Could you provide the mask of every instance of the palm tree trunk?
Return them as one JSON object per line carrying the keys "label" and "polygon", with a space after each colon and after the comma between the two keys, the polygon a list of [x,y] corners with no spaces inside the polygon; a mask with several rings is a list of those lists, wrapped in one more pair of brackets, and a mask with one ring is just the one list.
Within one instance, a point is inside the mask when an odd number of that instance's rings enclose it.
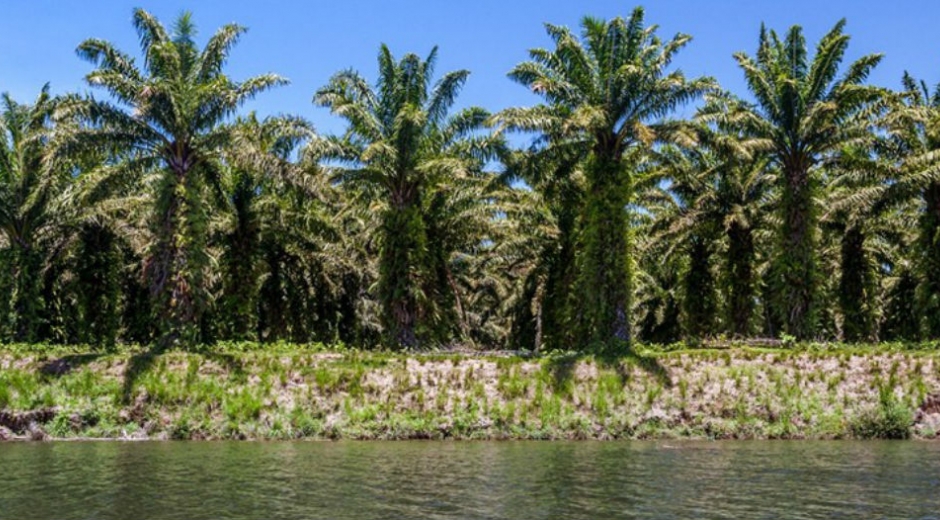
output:
{"label": "palm tree trunk", "polygon": [[887,295],[884,310],[884,317],[879,334],[880,338],[886,341],[918,341],[921,337],[921,332],[917,302],[918,278],[910,267],[902,265],[896,265],[896,280]]}
{"label": "palm tree trunk", "polygon": [[815,210],[811,182],[807,168],[798,166],[785,168],[786,183],[782,199],[783,219],[783,232],[781,248],[776,258],[776,277],[781,286],[778,292],[781,301],[777,302],[777,312],[782,314],[782,322],[787,333],[799,339],[809,339],[816,333],[816,300],[818,283],[817,276],[815,244]]}
{"label": "palm tree trunk", "polygon": [[754,288],[753,267],[755,254],[752,231],[736,222],[732,222],[727,231],[728,245],[726,266],[729,286],[728,307],[728,316],[729,330],[734,337],[747,337],[750,332],[750,324],[754,309]]}
{"label": "palm tree trunk", "polygon": [[42,257],[28,241],[19,240],[14,243],[14,295],[13,302],[14,324],[14,339],[19,342],[37,342],[40,327],[43,302],[41,295],[42,289]]}
{"label": "palm tree trunk", "polygon": [[445,264],[443,267],[447,283],[451,290],[454,298],[461,333],[464,339],[470,339],[470,328],[466,313],[463,307],[461,293],[451,270],[449,266]]}
{"label": "palm tree trunk", "polygon": [[699,339],[709,334],[713,331],[716,307],[714,289],[714,281],[710,268],[710,261],[711,253],[707,239],[702,236],[693,236],[691,240],[692,244],[689,254],[690,266],[685,279],[685,296],[683,303],[685,318],[685,330],[687,335],[694,339]]}
{"label": "palm tree trunk", "polygon": [[279,245],[265,241],[262,248],[265,252],[265,260],[267,275],[260,290],[259,301],[258,338],[269,342],[288,338],[289,329],[287,320],[288,316],[287,297],[285,289],[287,282],[283,267],[283,259],[284,253]]}
{"label": "palm tree trunk", "polygon": [[207,264],[208,254],[206,244],[207,225],[202,191],[195,174],[184,167],[188,162],[182,159],[173,163],[180,165],[166,174],[160,187],[159,218],[155,231],[156,241],[153,254],[149,264],[151,291],[157,302],[156,310],[159,335],[157,349],[164,349],[184,343],[193,345],[199,341],[199,322],[203,301],[204,270]]}
{"label": "palm tree trunk", "polygon": [[425,224],[420,209],[420,204],[415,190],[402,190],[405,192],[393,194],[391,206],[384,216],[382,227],[383,241],[379,265],[379,292],[383,307],[383,323],[387,340],[395,346],[413,347],[418,345],[418,336],[420,272],[423,265],[426,247],[426,239]]}
{"label": "palm tree trunk", "polygon": [[247,175],[242,175],[233,195],[234,215],[236,222],[233,230],[226,238],[226,247],[223,253],[223,289],[221,299],[221,320],[224,325],[223,332],[227,338],[242,341],[256,340],[258,307],[258,273],[257,264],[260,242],[257,219],[252,207],[254,186]]}
{"label": "palm tree trunk", "polygon": [[922,280],[918,299],[927,339],[940,339],[940,183],[933,183],[925,191],[925,212],[921,219],[920,241],[920,268]]}
{"label": "palm tree trunk", "polygon": [[82,227],[80,235],[80,251],[77,261],[77,300],[81,319],[78,325],[78,336],[80,341],[91,344],[99,344],[111,347],[116,343],[120,322],[120,253],[116,245],[117,238],[110,229],[102,226],[89,224]]}
{"label": "palm tree trunk", "polygon": [[630,183],[622,171],[622,161],[618,159],[595,158],[589,168],[589,188],[583,220],[583,256],[580,267],[579,280],[579,308],[577,312],[583,339],[596,348],[606,349],[613,348],[618,349],[628,346],[630,339],[630,325],[631,283],[629,253],[629,225],[627,205],[630,199]]}
{"label": "palm tree trunk", "polygon": [[0,342],[7,342],[12,341],[13,337],[12,324],[12,312],[13,308],[12,303],[14,292],[15,278],[12,273],[15,267],[15,252],[10,248],[0,248]]}
{"label": "palm tree trunk", "polygon": [[843,232],[841,248],[841,273],[839,285],[839,300],[843,316],[842,334],[845,341],[854,342],[872,339],[873,329],[873,319],[868,302],[869,288],[872,282],[868,258],[864,247],[865,236],[862,230],[856,226],[851,226]]}
{"label": "palm tree trunk", "polygon": [[543,296],[541,300],[538,325],[541,333],[536,341],[537,346],[547,345],[551,348],[564,349],[576,348],[574,332],[570,326],[573,305],[572,296],[577,277],[576,260],[576,209],[572,207],[563,209],[558,219],[559,237],[557,248],[553,248],[548,259],[548,273]]}

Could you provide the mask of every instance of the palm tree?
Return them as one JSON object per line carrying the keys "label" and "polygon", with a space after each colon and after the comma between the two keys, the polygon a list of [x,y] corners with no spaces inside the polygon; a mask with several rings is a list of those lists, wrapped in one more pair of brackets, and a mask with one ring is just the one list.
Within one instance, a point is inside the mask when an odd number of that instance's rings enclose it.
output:
{"label": "palm tree", "polygon": [[889,251],[899,230],[896,226],[901,213],[887,211],[885,194],[892,183],[893,165],[878,153],[881,146],[871,147],[845,148],[839,166],[833,169],[825,196],[825,209],[820,219],[838,240],[839,259],[832,269],[838,271],[838,305],[842,318],[841,332],[843,340],[851,342],[877,340],[877,317],[880,292],[878,281],[879,267],[894,263],[895,257]]}
{"label": "palm tree", "polygon": [[687,80],[679,70],[669,70],[674,57],[691,39],[682,33],[663,43],[656,35],[656,26],[644,26],[644,11],[637,7],[628,19],[618,18],[608,21],[587,17],[583,19],[580,39],[565,27],[545,25],[555,45],[554,50],[534,49],[529,52],[531,60],[517,65],[510,73],[510,77],[543,97],[545,104],[530,108],[509,109],[500,114],[503,124],[513,129],[541,132],[551,140],[551,146],[585,158],[586,191],[580,237],[577,320],[585,340],[596,345],[610,346],[626,343],[630,337],[630,250],[628,205],[631,201],[633,175],[629,158],[657,143],[675,139],[682,124],[661,121],[677,107],[712,89],[712,81],[706,78]]}
{"label": "palm tree", "polygon": [[523,181],[533,191],[516,194],[520,197],[508,220],[521,228],[514,237],[501,244],[505,258],[512,259],[505,269],[523,273],[519,299],[514,304],[511,338],[515,345],[530,346],[535,350],[543,348],[567,348],[574,344],[576,336],[570,321],[577,272],[575,264],[576,245],[579,232],[579,213],[584,197],[584,175],[579,166],[585,157],[576,148],[565,150],[557,146],[543,147],[537,144],[528,150],[514,152],[502,158],[505,168],[504,178],[508,183]]}
{"label": "palm tree", "polygon": [[757,235],[764,227],[764,214],[768,209],[769,193],[774,177],[767,167],[767,159],[759,156],[748,159],[730,161],[721,172],[716,200],[720,212],[727,245],[724,273],[726,291],[726,318],[728,332],[735,336],[746,337],[752,332],[752,319],[756,309]]}
{"label": "palm tree", "polygon": [[349,126],[344,136],[314,140],[310,149],[313,156],[337,162],[336,177],[341,183],[358,192],[381,212],[378,292],[382,307],[382,322],[387,340],[394,345],[410,347],[432,335],[433,295],[427,292],[430,279],[429,224],[424,213],[432,185],[482,169],[483,162],[492,155],[494,141],[478,133],[489,114],[480,108],[469,108],[452,115],[450,111],[469,74],[465,69],[447,73],[432,84],[437,52],[436,47],[425,60],[410,53],[397,62],[387,47],[382,45],[378,56],[379,78],[374,89],[355,71],[340,72],[315,94],[315,103],[346,119]]}
{"label": "palm tree", "polygon": [[917,255],[912,255],[911,251],[917,251],[919,214],[918,208],[912,204],[906,204],[882,213],[879,225],[891,230],[891,233],[885,233],[883,238],[886,246],[881,248],[886,254],[877,260],[882,266],[881,294],[879,309],[881,313],[878,334],[879,339],[885,341],[916,341],[922,338],[922,315],[918,300],[918,285],[921,278],[914,263]]}
{"label": "palm tree", "polygon": [[940,85],[931,93],[926,83],[917,81],[906,72],[903,78],[903,101],[888,116],[886,125],[890,133],[888,156],[897,166],[892,185],[885,195],[887,202],[891,204],[916,204],[918,216],[918,237],[913,244],[915,253],[911,267],[917,271],[917,310],[923,322],[924,332],[931,338],[940,338],[940,152]]}
{"label": "palm tree", "polygon": [[[637,204],[645,210],[634,212],[632,226],[637,236],[636,247],[637,254],[635,299],[633,303],[633,313],[636,317],[636,335],[642,342],[657,344],[671,344],[681,339],[683,301],[681,295],[684,257],[679,253],[682,248],[675,242],[663,239],[666,234],[662,233],[663,216],[677,213],[678,206],[675,196],[667,190],[657,170],[653,170],[653,175],[647,175],[638,191]],[[661,166],[660,162],[656,161],[653,168]]]}
{"label": "palm tree", "polygon": [[879,89],[862,85],[870,72],[881,61],[881,55],[869,55],[856,60],[839,76],[839,69],[849,43],[849,36],[842,32],[846,21],[842,20],[818,44],[815,55],[810,59],[801,27],[793,26],[783,40],[762,26],[756,58],[740,53],[735,54],[756,104],[735,100],[714,100],[704,114],[704,119],[756,141],[760,148],[768,151],[776,166],[780,167],[781,221],[779,250],[775,262],[775,276],[781,301],[776,303],[787,333],[799,338],[810,338],[815,332],[819,280],[816,255],[818,209],[816,198],[825,165],[837,159],[844,145],[871,138],[871,115],[881,109],[877,101],[883,97]]}
{"label": "palm tree", "polygon": [[73,111],[87,120],[86,125],[63,140],[58,152],[67,155],[81,149],[97,148],[120,151],[129,156],[118,167],[106,169],[108,176],[147,178],[149,218],[153,241],[148,249],[145,270],[154,304],[161,348],[197,339],[199,318],[206,306],[209,256],[206,243],[210,186],[218,192],[222,155],[232,141],[233,128],[228,121],[242,104],[261,92],[286,82],[274,73],[257,76],[240,83],[232,80],[222,72],[228,56],[246,29],[234,24],[222,26],[199,51],[194,40],[196,31],[189,13],[181,14],[170,32],[148,12],[138,8],[133,15],[133,24],[139,36],[144,66],[140,69],[132,58],[104,40],[88,39],[78,47],[78,54],[98,67],[86,77],[89,85],[105,89],[115,103],[93,99],[73,106]]}
{"label": "palm tree", "polygon": [[497,251],[507,224],[505,214],[511,188],[503,184],[498,177],[476,168],[464,172],[458,170],[444,182],[438,182],[428,191],[423,212],[427,225],[429,282],[425,291],[434,298],[437,311],[435,319],[441,337],[456,337],[466,341],[481,341],[493,345],[500,334],[494,332],[490,318],[501,303],[499,298],[486,298],[496,292],[502,292],[505,276],[486,267],[499,257]]}
{"label": "palm tree", "polygon": [[[62,223],[65,215],[57,203],[71,179],[67,169],[51,163],[46,152],[53,135],[53,115],[63,100],[52,96],[46,84],[33,104],[19,104],[6,93],[0,97],[0,213],[0,237],[6,245],[0,253],[5,257],[5,272],[9,274],[10,285],[0,297],[7,304],[11,304],[12,320],[12,338],[17,341],[37,341],[43,312],[42,287],[42,271],[46,258],[46,248],[56,226]],[[0,332],[8,317],[0,315]]]}
{"label": "palm tree", "polygon": [[693,339],[700,339],[717,331],[718,307],[716,284],[712,259],[719,243],[721,218],[715,205],[721,160],[713,151],[703,146],[686,149],[668,146],[657,151],[657,180],[667,182],[668,186],[652,186],[652,192],[663,191],[659,196],[659,203],[645,205],[656,217],[650,230],[656,232],[654,238],[664,243],[667,255],[671,255],[673,249],[678,249],[687,259],[687,266],[682,275],[684,294],[682,300],[683,328],[686,335]]}
{"label": "palm tree", "polygon": [[700,197],[693,205],[705,220],[710,221],[721,230],[725,242],[722,291],[724,295],[726,329],[732,336],[747,337],[752,331],[752,320],[756,306],[757,235],[762,230],[767,220],[764,215],[769,211],[770,191],[775,180],[774,172],[769,166],[765,154],[747,152],[749,142],[740,136],[705,130],[699,139],[703,144],[700,150],[713,155],[712,169],[702,169],[699,175],[704,177]]}
{"label": "palm tree", "polygon": [[[301,166],[292,162],[292,156],[298,147],[312,135],[312,128],[303,120],[291,117],[269,117],[261,121],[252,113],[247,118],[238,118],[232,147],[227,151],[222,183],[228,208],[223,226],[222,253],[220,258],[222,283],[219,319],[225,338],[240,340],[257,339],[260,285],[264,274],[262,243],[267,239],[282,244],[309,227],[305,223],[313,214],[305,204],[295,204],[294,196],[312,202],[319,194]],[[303,215],[293,219],[296,210]]]}

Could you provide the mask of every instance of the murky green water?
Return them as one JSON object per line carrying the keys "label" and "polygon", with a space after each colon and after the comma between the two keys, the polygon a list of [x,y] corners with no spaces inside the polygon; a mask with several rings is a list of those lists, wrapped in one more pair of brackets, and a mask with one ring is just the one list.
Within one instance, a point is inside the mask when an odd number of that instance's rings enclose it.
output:
{"label": "murky green water", "polygon": [[231,519],[500,518],[504,519],[693,518],[931,518],[940,519],[940,443],[906,442],[730,442],[708,443],[670,442],[646,443],[428,442],[250,443],[223,442],[217,443],[94,443],[0,444],[0,519]]}

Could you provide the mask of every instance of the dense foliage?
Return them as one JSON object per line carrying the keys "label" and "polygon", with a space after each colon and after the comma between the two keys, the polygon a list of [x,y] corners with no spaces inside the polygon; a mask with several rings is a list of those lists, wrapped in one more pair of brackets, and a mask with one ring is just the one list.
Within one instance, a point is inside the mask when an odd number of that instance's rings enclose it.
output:
{"label": "dense foliage", "polygon": [[[534,94],[533,105],[490,113],[478,107],[455,109],[469,70],[435,74],[436,54],[396,56],[381,45],[374,85],[353,69],[336,73],[312,98],[348,124],[343,135],[320,135],[302,118],[238,113],[245,101],[287,81],[273,73],[238,81],[225,74],[226,61],[246,29],[227,24],[200,45],[189,13],[168,27],[142,9],[133,14],[141,48],[135,57],[98,38],[83,42],[77,53],[93,65],[86,82],[103,96],[52,96],[47,86],[32,103],[19,103],[4,95],[0,104],[0,342],[141,343],[187,348],[213,341],[320,342],[409,348],[448,345],[526,349],[624,349],[634,340],[657,343],[727,337],[869,341],[940,339],[940,93],[906,74],[896,91],[867,84],[880,54],[842,65],[850,42],[842,20],[811,51],[798,25],[781,35],[761,27],[755,55],[736,54],[749,91],[732,95],[710,78],[687,78],[672,62],[692,37],[681,34],[663,41],[638,7],[626,18],[583,20],[579,31],[546,24],[552,48],[535,48],[508,76]],[[509,132],[531,141],[521,149],[510,146]],[[674,116],[682,107],[698,111],[688,121]]]}

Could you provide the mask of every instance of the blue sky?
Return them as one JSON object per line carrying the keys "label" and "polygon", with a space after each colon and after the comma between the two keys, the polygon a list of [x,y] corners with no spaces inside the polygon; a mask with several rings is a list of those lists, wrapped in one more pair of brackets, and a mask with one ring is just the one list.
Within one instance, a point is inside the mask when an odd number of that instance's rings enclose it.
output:
{"label": "blue sky", "polygon": [[[628,16],[635,3],[603,0],[564,1],[472,0],[355,0],[324,2],[319,0],[135,1],[111,0],[9,0],[0,19],[0,91],[9,91],[16,99],[31,100],[44,82],[51,82],[54,92],[87,90],[82,79],[92,66],[75,56],[74,49],[84,38],[95,37],[112,41],[125,51],[136,54],[137,42],[130,20],[133,7],[144,7],[168,24],[184,9],[192,10],[203,42],[222,23],[237,22],[250,29],[232,55],[228,73],[238,80],[261,72],[276,72],[291,79],[291,85],[264,94],[249,106],[261,114],[296,113],[310,119],[321,132],[341,131],[341,123],[325,110],[311,105],[312,94],[337,70],[353,67],[372,79],[378,45],[386,42],[397,56],[409,51],[425,55],[434,44],[440,47],[438,72],[464,68],[473,71],[459,105],[480,105],[492,110],[537,102],[535,97],[506,78],[506,72],[525,57],[528,48],[549,45],[542,24],[548,22],[575,27],[584,14],[602,17]],[[659,24],[661,37],[684,31],[695,38],[675,63],[689,75],[710,75],[738,95],[745,95],[741,74],[730,54],[736,51],[754,52],[760,22],[781,32],[793,24],[802,24],[812,44],[841,17],[848,17],[847,31],[853,38],[849,50],[850,59],[877,51],[887,55],[871,79],[873,83],[896,88],[905,69],[933,84],[940,80],[940,41],[935,28],[940,19],[940,2],[927,0],[888,2],[869,0],[770,1],[766,0],[658,0],[645,2],[648,22]]]}

